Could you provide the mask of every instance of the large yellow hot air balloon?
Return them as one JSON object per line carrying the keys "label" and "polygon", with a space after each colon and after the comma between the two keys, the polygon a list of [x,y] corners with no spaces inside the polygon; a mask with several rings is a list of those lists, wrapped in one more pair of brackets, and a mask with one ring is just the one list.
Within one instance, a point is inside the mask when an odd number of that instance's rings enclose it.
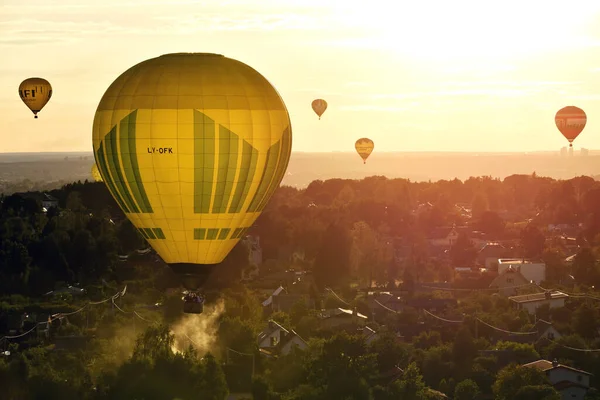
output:
{"label": "large yellow hot air balloon", "polygon": [[374,144],[372,140],[367,138],[362,138],[357,140],[355,144],[355,148],[358,153],[363,160],[364,164],[366,164],[366,160],[370,155],[372,152],[374,148]]}
{"label": "large yellow hot air balloon", "polygon": [[168,54],[141,62],[126,71],[113,82],[102,97],[96,112],[93,125],[93,147],[95,158],[108,189],[133,224],[162,258],[177,273],[190,274],[198,278],[195,283],[183,282],[188,289],[202,285],[215,264],[220,263],[244,235],[260,214],[283,178],[289,161],[292,141],[291,124],[286,106],[275,88],[259,73],[244,63],[217,54],[197,53]]}
{"label": "large yellow hot air balloon", "polygon": [[92,166],[91,171],[92,176],[95,182],[102,182],[103,180],[96,163],[95,162]]}
{"label": "large yellow hot air balloon", "polygon": [[19,95],[21,99],[25,104],[34,114],[34,118],[38,118],[37,114],[49,101],[52,95],[52,88],[49,82],[42,78],[33,77],[24,80],[19,86]]}
{"label": "large yellow hot air balloon", "polygon": [[327,103],[325,100],[321,99],[317,99],[312,102],[312,108],[317,115],[318,115],[320,121],[320,118],[326,110],[327,108]]}

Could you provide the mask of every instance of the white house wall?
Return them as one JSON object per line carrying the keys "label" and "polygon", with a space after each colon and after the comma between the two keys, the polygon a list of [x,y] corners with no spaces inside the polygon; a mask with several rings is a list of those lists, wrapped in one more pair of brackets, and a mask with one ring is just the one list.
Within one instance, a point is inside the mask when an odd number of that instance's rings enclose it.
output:
{"label": "white house wall", "polygon": [[285,355],[289,354],[293,347],[296,346],[300,348],[302,350],[306,349],[308,347],[306,343],[297,336],[294,336],[293,338],[282,347],[281,352],[284,356]]}
{"label": "white house wall", "polygon": [[543,263],[526,263],[522,264],[520,261],[516,261],[513,263],[509,261],[505,261],[498,264],[498,273],[501,274],[510,267],[521,272],[522,275],[529,281],[533,280],[537,284],[539,284],[546,279],[546,265]]}
{"label": "white house wall", "polygon": [[[585,374],[580,373],[564,368],[555,368],[555,369],[548,371],[547,374],[551,383],[555,384],[562,381],[567,381],[579,384],[584,386],[589,387],[589,376]],[[578,376],[581,376],[581,381],[578,380]]]}
{"label": "white house wall", "polygon": [[557,299],[547,300],[546,299],[538,301],[534,301],[522,303],[520,303],[522,307],[528,311],[532,315],[536,313],[536,309],[545,304],[549,304],[549,308],[557,308],[564,307],[564,298]]}
{"label": "white house wall", "polygon": [[280,342],[281,338],[281,332],[278,328],[278,330],[272,333],[261,341],[259,345],[260,348],[271,348],[271,338],[275,336],[276,340],[275,347]]}

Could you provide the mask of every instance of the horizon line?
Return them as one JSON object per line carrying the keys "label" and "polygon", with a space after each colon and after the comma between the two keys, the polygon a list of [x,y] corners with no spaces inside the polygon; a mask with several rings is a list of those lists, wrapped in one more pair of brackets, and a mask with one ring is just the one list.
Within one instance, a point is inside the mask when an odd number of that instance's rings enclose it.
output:
{"label": "horizon line", "polygon": [[[386,150],[377,151],[377,154],[421,154],[425,153],[430,154],[434,153],[449,154],[521,154],[544,153],[556,153],[560,154],[561,149],[556,150],[542,150],[520,151],[480,151],[434,150],[394,151],[384,151]],[[93,151],[75,150],[71,151],[31,151],[9,152],[0,152],[0,156],[4,155],[35,154],[88,154],[93,155]],[[329,154],[333,153],[340,154],[354,154],[357,152],[350,150],[339,151],[337,150],[330,151],[293,151],[290,153],[311,154]],[[583,149],[581,148],[573,151],[587,150],[589,152],[599,152],[600,149]]]}

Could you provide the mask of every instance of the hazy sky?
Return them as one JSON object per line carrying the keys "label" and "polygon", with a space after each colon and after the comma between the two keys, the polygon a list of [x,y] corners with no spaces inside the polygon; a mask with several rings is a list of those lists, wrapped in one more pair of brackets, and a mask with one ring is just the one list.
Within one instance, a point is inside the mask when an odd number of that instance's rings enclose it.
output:
{"label": "hazy sky", "polygon": [[[31,151],[91,151],[92,120],[98,102],[110,83],[128,68],[146,59],[172,52],[216,52],[248,64],[264,75],[280,92],[289,110],[293,129],[293,151],[354,151],[355,139],[365,136],[375,140],[375,151],[509,151],[556,150],[568,143],[554,126],[554,113],[565,105],[577,105],[588,113],[588,124],[573,146],[600,149],[600,0],[579,1],[533,0],[367,0],[213,0],[27,0],[0,0],[0,152]],[[53,97],[36,119],[19,98],[17,90],[20,82],[31,75],[47,78],[53,86]],[[330,105],[320,122],[310,107],[312,99],[323,97]]]}

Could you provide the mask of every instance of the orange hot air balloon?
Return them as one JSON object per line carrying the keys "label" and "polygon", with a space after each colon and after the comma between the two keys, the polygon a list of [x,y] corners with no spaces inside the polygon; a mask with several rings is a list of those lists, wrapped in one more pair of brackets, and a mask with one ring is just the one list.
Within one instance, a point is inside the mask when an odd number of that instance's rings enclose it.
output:
{"label": "orange hot air balloon", "polygon": [[582,132],[586,125],[587,117],[583,110],[574,106],[567,106],[558,111],[555,116],[555,122],[558,129],[569,142],[572,148],[572,143],[578,135]]}
{"label": "orange hot air balloon", "polygon": [[24,80],[19,86],[19,95],[21,99],[25,104],[34,114],[34,118],[38,118],[37,114],[49,101],[52,95],[52,88],[49,82],[42,78],[35,77]]}
{"label": "orange hot air balloon", "polygon": [[312,108],[317,115],[319,116],[319,120],[321,119],[320,118],[326,110],[327,108],[327,103],[325,100],[321,99],[317,99],[312,102]]}

